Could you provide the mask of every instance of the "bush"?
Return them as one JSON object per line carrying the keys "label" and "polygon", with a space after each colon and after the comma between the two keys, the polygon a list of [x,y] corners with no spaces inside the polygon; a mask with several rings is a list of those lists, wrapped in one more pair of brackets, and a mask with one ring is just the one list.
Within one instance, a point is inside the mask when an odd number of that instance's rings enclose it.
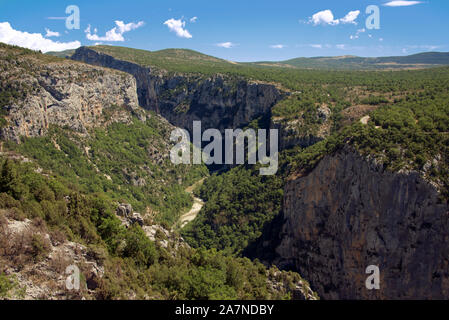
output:
{"label": "bush", "polygon": [[0,298],[8,298],[10,297],[10,293],[17,285],[14,280],[10,279],[11,278],[7,276],[3,273],[0,273]]}
{"label": "bush", "polygon": [[48,254],[50,249],[50,244],[49,244],[47,239],[45,239],[39,234],[35,234],[32,236],[31,243],[31,254],[35,262],[38,262],[42,260],[47,257]]}
{"label": "bush", "polygon": [[158,255],[154,243],[148,238],[140,227],[134,225],[126,231],[125,236],[125,246],[123,250],[123,256],[133,258],[135,262],[139,265],[143,267],[148,267],[156,262],[158,258]]}

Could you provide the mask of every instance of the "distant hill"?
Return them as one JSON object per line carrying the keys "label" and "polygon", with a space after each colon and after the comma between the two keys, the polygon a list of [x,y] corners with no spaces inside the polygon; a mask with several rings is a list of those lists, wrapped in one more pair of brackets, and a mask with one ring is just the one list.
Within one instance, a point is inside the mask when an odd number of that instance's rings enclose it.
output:
{"label": "distant hill", "polygon": [[69,57],[74,54],[75,50],[76,49],[70,49],[68,50],[67,50],[56,52],[55,51],[51,52],[47,52],[46,54],[62,58],[66,58]]}
{"label": "distant hill", "polygon": [[[244,66],[249,67],[284,67],[306,69],[358,70],[375,70],[406,69],[426,68],[428,67],[449,65],[449,52],[445,53],[439,52],[429,52],[416,54],[408,56],[398,56],[367,58],[348,55],[344,56],[328,57],[317,57],[307,58],[301,57],[283,61],[265,61],[245,63],[238,63],[218,58],[188,49],[167,49],[156,51],[150,51],[125,47],[100,45],[102,46],[91,46],[90,48],[98,52],[110,55],[118,59],[133,62],[140,65],[158,67],[169,71],[211,73],[230,72],[232,73]],[[76,50],[67,50],[59,52],[48,52],[47,54],[63,58],[70,57]]]}
{"label": "distant hill", "polygon": [[400,57],[402,56],[396,57],[387,57],[377,58],[371,59],[375,62],[382,63],[415,64],[424,64],[449,65],[449,52],[425,52],[427,53],[422,53],[406,56]]}
{"label": "distant hill", "polygon": [[91,46],[90,49],[115,57],[117,59],[136,63],[143,66],[151,66],[156,67],[170,71],[200,72],[204,69],[217,70],[231,66],[235,63],[221,59],[188,49],[166,49],[158,51],[151,51],[115,46],[105,46]]}
{"label": "distant hill", "polygon": [[299,68],[324,69],[351,69],[355,70],[372,69],[395,69],[418,68],[429,67],[434,66],[449,65],[449,53],[431,52],[427,52],[406,56],[398,56],[386,57],[368,58],[352,56],[324,57],[302,58],[298,58],[277,62],[256,62],[251,64],[270,66],[287,66]]}

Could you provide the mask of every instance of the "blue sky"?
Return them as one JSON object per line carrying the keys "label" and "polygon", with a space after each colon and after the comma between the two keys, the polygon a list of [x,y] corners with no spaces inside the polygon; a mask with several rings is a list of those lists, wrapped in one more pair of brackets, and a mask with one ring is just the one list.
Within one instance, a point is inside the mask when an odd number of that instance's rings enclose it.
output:
{"label": "blue sky", "polygon": [[[93,45],[97,43],[132,47],[154,51],[166,48],[188,48],[219,57],[237,61],[282,60],[297,57],[350,55],[371,56],[403,55],[426,51],[449,51],[449,0],[395,1],[387,5],[391,0],[326,0],[304,1],[297,0],[219,1],[210,0],[128,1],[97,1],[73,0],[69,2],[59,0],[47,1],[11,1],[0,0],[0,41],[43,50],[71,48],[80,45]],[[67,5],[76,5],[80,11],[80,30],[67,30],[64,18],[69,15],[65,13]],[[380,10],[380,29],[368,30],[364,24],[368,15],[364,12],[369,5],[377,5]],[[89,32],[85,31],[90,26]]]}

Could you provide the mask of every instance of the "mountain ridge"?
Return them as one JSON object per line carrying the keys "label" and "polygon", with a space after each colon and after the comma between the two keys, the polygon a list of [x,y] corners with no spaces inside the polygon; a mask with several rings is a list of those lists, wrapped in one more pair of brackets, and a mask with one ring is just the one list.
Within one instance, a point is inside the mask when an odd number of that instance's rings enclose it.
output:
{"label": "mountain ridge", "polygon": [[366,57],[362,57],[350,55],[340,56],[333,56],[309,57],[311,58],[301,57],[280,61],[268,61],[254,62],[251,64],[262,64],[267,65],[274,64],[278,66],[283,65],[301,68],[319,68],[342,69],[388,69],[388,67],[393,68],[406,68],[449,65],[449,52],[424,52],[416,54],[403,56]]}
{"label": "mountain ridge", "polygon": [[[55,196],[40,189],[24,194],[22,189],[33,188],[15,179],[17,170],[26,178],[26,169],[5,162],[2,169],[4,182],[3,208],[16,210],[8,214],[6,223],[16,225],[21,211],[29,219],[39,216],[56,229],[65,221],[87,246],[100,236],[111,256],[106,258],[132,258],[158,288],[177,291],[179,287],[164,281],[166,273],[180,273],[177,269],[166,269],[165,239],[153,244],[156,235],[149,219],[169,226],[176,222],[183,211],[191,206],[192,200],[184,191],[185,184],[208,174],[204,171],[173,168],[167,158],[169,125],[161,122],[158,113],[177,126],[185,127],[198,117],[213,128],[280,128],[281,153],[278,174],[270,177],[258,176],[257,167],[239,166],[208,178],[196,193],[206,203],[197,218],[182,230],[181,234],[194,251],[186,248],[186,257],[168,263],[185,265],[180,286],[199,280],[195,265],[204,259],[195,255],[204,248],[226,264],[235,262],[239,271],[250,268],[262,269],[260,285],[250,283],[245,289],[235,285],[243,282],[235,278],[217,281],[217,291],[188,291],[179,296],[200,299],[238,297],[247,290],[261,288],[266,298],[290,293],[266,288],[266,268],[242,265],[242,260],[226,260],[232,256],[257,258],[268,266],[274,264],[283,269],[306,274],[313,288],[324,298],[374,298],[351,289],[365,274],[366,263],[379,263],[382,271],[389,256],[381,244],[383,239],[404,244],[400,248],[386,247],[400,259],[405,256],[412,266],[422,261],[406,255],[416,249],[428,252],[430,247],[436,249],[433,257],[443,264],[447,246],[441,237],[432,242],[426,240],[433,230],[443,230],[446,224],[441,211],[447,206],[448,184],[448,94],[449,68],[397,71],[336,71],[233,65],[187,51],[170,50],[158,56],[144,51],[141,58],[154,59],[147,66],[136,58],[134,49],[107,47],[114,55],[100,52],[101,47],[78,48],[71,61],[5,46],[1,64],[2,76],[3,130],[20,126],[31,128],[36,125],[37,114],[63,108],[66,100],[86,101],[76,113],[63,112],[69,120],[98,118],[94,125],[122,119],[121,114],[129,115],[132,119],[95,129],[85,125],[88,135],[80,135],[85,129],[65,126],[58,121],[46,131],[23,131],[37,137],[3,142],[7,156],[21,155],[34,162],[46,172],[54,173],[64,186],[78,185],[79,196],[61,190]],[[351,243],[342,243],[340,248],[351,254],[343,260],[337,255],[340,241],[337,236],[313,238],[307,251],[294,251],[305,243],[301,235],[327,232],[327,226],[320,223],[320,207],[335,220],[328,228],[340,227],[343,233],[349,221],[365,221],[361,212],[372,222],[359,250]],[[438,294],[431,288],[407,281],[413,271],[404,269],[397,291],[387,291],[381,296],[434,297],[447,296],[446,284]],[[143,227],[150,227],[151,239],[137,226],[116,232],[117,219],[114,208],[127,208],[128,204],[141,213]],[[389,230],[364,210],[365,202],[373,204],[372,209],[395,203],[391,210],[382,209],[382,214],[392,225]],[[395,189],[395,194],[419,195],[417,205],[412,207],[414,197],[393,200],[387,186]],[[449,277],[437,263],[427,269],[445,282]],[[304,211],[311,217],[299,236],[295,233],[297,220],[304,221]],[[106,198],[109,210],[105,211],[94,202],[98,192]],[[356,278],[338,266],[346,261],[354,265]],[[78,221],[65,216],[66,194],[70,211],[84,218]],[[44,98],[37,111],[31,110],[30,99],[35,96]],[[424,178],[426,187],[416,194],[415,176]],[[337,165],[351,173],[341,178],[332,176]],[[118,88],[128,83],[133,98],[120,98],[125,91]],[[358,257],[372,254],[372,247],[379,260],[361,261]],[[96,292],[96,297],[115,297],[109,285],[109,290]],[[387,191],[368,199],[378,183]],[[325,261],[334,255],[331,280]],[[232,271],[225,268],[211,272],[214,277]],[[40,207],[20,206],[21,197],[28,203],[38,203]],[[406,225],[392,217],[413,217]],[[42,88],[42,93],[32,89],[33,78]],[[90,199],[86,206],[79,206],[79,197]],[[119,245],[122,240],[130,244],[137,242],[137,248]],[[54,196],[60,210],[48,206]],[[120,53],[136,60],[132,62],[119,59]],[[230,294],[223,295],[221,284],[230,288]],[[286,92],[279,92],[276,83],[289,88]],[[315,185],[313,181],[321,181],[318,189],[301,187]],[[106,76],[121,80],[116,84],[106,80]],[[340,153],[348,147],[355,149],[354,153]],[[329,240],[335,244],[336,251],[329,250]],[[350,222],[348,229],[352,230],[360,224]],[[144,280],[142,296],[149,290]],[[302,282],[296,272],[291,280]],[[323,193],[318,204],[315,200],[319,192]],[[157,297],[168,297],[161,290]],[[119,92],[112,102],[110,94]],[[421,290],[408,290],[410,285]],[[137,283],[130,274],[130,283]],[[246,279],[255,277],[252,271]],[[335,198],[338,190],[343,194]],[[92,103],[91,96],[99,101]]]}
{"label": "mountain ridge", "polygon": [[[244,62],[232,61],[216,57],[190,49],[182,48],[169,48],[153,51],[126,47],[102,45],[95,46],[86,46],[96,51],[111,55],[122,60],[137,63],[144,66],[156,66],[167,67],[168,62],[178,65],[187,61],[197,64],[208,66],[227,65],[242,66],[258,66],[281,67],[290,67],[302,69],[324,69],[347,70],[380,70],[403,69],[422,68],[449,65],[449,52],[423,52],[411,55],[399,56],[361,57],[353,55],[333,56],[299,57],[285,60],[275,61],[264,61]],[[74,54],[76,50],[67,50],[59,52],[49,52],[46,54],[64,58],[70,57]]]}
{"label": "mountain ridge", "polygon": [[[66,59],[57,58],[21,48],[0,44],[0,128],[3,133],[0,137],[0,299],[223,299],[316,299],[307,282],[297,274],[264,267],[260,262],[229,256],[215,250],[192,249],[171,227],[192,204],[191,196],[184,189],[208,174],[204,165],[174,165],[170,160],[170,150],[174,144],[169,137],[174,127],[160,116],[138,106],[136,82],[130,74]],[[66,266],[76,266],[80,272],[80,290],[70,291],[66,288]]]}

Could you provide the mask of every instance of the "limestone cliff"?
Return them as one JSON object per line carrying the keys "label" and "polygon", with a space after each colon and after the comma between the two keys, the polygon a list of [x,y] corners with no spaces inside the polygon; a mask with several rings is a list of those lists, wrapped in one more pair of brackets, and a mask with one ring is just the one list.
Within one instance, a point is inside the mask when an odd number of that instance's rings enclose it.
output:
{"label": "limestone cliff", "polygon": [[[302,98],[302,92],[294,92],[289,94],[286,98],[280,101],[273,109],[273,113],[271,120],[270,127],[279,130],[279,146],[281,150],[292,148],[298,146],[305,148],[310,146],[324,139],[331,134],[331,128],[334,122],[332,118],[332,110],[327,104],[316,105],[312,108],[306,109],[300,105]],[[284,112],[292,108],[293,104],[295,112]]]}
{"label": "limestone cliff", "polygon": [[121,61],[107,55],[86,47],[80,47],[71,58],[91,64],[116,69],[130,73],[136,78],[139,101],[140,105],[148,109],[158,112],[174,125],[191,130],[193,120],[201,120],[203,129],[212,128],[222,129],[242,127],[254,119],[266,115],[275,104],[285,95],[277,89],[274,85],[240,79],[218,74],[208,77],[198,74],[191,74],[171,73],[153,68],[145,67],[126,61]]}
{"label": "limestone cliff", "polygon": [[129,122],[131,113],[139,113],[135,79],[128,74],[103,68],[36,55],[16,54],[11,58],[9,57],[12,49],[0,49],[0,67],[2,71],[0,79],[6,100],[2,101],[2,114],[4,118],[0,132],[1,138],[19,141],[20,136],[30,137],[44,135],[51,124],[69,128],[84,133],[91,127],[105,120],[104,113],[111,114],[109,121]]}
{"label": "limestone cliff", "polygon": [[[291,176],[285,187],[284,206],[284,220],[280,237],[281,241],[275,252],[281,257],[276,261],[279,266],[296,270],[309,280],[313,288],[322,297],[327,299],[449,299],[449,209],[447,203],[441,201],[437,190],[417,173],[395,173],[384,170],[382,166],[360,155],[348,146],[333,155],[327,156],[308,174]],[[369,265],[380,266],[380,290],[366,290],[365,281],[369,275],[364,272]]]}
{"label": "limestone cliff", "polygon": [[302,126],[296,121],[291,121],[289,122],[280,120],[276,118],[272,118],[270,124],[270,128],[279,130],[279,146],[280,150],[284,150],[298,146],[305,148],[311,146],[320,141],[324,139],[330,132],[316,133],[311,130],[308,130],[304,133],[298,133],[297,127]]}

